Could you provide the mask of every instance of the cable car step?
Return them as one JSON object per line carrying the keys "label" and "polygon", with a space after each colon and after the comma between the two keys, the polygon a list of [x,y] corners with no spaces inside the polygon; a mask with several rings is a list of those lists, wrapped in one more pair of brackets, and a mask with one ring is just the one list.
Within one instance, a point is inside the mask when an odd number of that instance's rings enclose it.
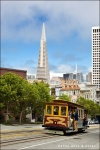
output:
{"label": "cable car step", "polygon": [[63,131],[53,130],[44,129],[43,132],[43,133],[52,134],[56,134],[63,135],[64,134]]}

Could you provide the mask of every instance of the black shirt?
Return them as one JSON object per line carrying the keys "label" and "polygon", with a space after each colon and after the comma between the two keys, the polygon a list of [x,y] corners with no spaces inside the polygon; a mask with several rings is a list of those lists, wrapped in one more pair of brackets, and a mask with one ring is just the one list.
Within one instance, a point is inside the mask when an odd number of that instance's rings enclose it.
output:
{"label": "black shirt", "polygon": [[75,117],[74,115],[75,118],[75,121],[78,121],[78,113],[75,113]]}

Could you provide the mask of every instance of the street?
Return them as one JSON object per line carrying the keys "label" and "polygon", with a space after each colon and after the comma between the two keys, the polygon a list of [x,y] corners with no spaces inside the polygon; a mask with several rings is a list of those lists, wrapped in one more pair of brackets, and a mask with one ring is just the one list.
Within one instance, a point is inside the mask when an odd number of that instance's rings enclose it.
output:
{"label": "street", "polygon": [[[43,134],[42,130],[38,133],[34,132],[34,133],[32,132],[31,136],[34,138],[29,139],[30,136],[27,135],[28,133],[27,134],[23,133],[20,134],[24,136],[22,137],[26,137],[28,141],[18,141],[20,142],[10,144],[10,142],[8,145],[4,146],[1,147],[1,150],[5,149],[6,150],[13,149],[17,150],[32,149],[83,149],[87,150],[88,149],[92,149],[99,150],[100,145],[99,144],[99,125],[91,125],[89,129],[85,132],[83,133],[69,134],[65,136],[57,135],[47,135]],[[16,136],[16,134],[12,137]],[[42,137],[39,138],[39,136],[40,136]],[[6,139],[6,136],[5,137]],[[18,136],[17,137],[18,139]],[[38,139],[37,137],[38,136]]]}

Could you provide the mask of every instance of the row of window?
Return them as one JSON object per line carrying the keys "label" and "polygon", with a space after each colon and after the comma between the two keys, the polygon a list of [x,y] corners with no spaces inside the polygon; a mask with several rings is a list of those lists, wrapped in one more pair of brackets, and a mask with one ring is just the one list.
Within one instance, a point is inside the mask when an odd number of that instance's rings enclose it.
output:
{"label": "row of window", "polygon": [[[97,66],[100,67],[100,62],[99,64],[100,61],[97,62],[95,59],[93,62],[93,67]],[[95,63],[95,61],[96,61],[96,62]]]}
{"label": "row of window", "polygon": [[93,39],[92,42],[96,42],[96,43],[100,42],[100,41],[97,40],[100,40],[98,37],[97,39]]}
{"label": "row of window", "polygon": [[96,45],[100,45],[100,43],[98,42],[93,42],[92,46],[93,44],[93,46]]}
{"label": "row of window", "polygon": [[93,56],[97,56],[95,55],[99,56],[99,53],[93,53]]}
{"label": "row of window", "polygon": [[99,46],[96,45],[92,47],[96,49],[99,50],[100,48],[100,44]]}
{"label": "row of window", "polygon": [[[94,69],[93,67],[93,74],[96,75],[94,74],[99,74],[100,72],[99,68]],[[99,70],[96,70],[97,69]]]}
{"label": "row of window", "polygon": [[92,83],[96,85],[99,87],[99,84],[98,84],[94,82]]}
{"label": "row of window", "polygon": [[100,37],[100,34],[93,34],[93,38],[95,38]]}
{"label": "row of window", "polygon": [[[96,70],[95,73],[98,74],[100,73],[100,70]],[[94,75],[94,72],[93,73]]]}
{"label": "row of window", "polygon": [[[96,56],[92,55],[94,56],[92,57],[97,57],[98,60],[99,54],[98,56],[94,55]],[[97,58],[95,58],[95,59],[96,59]]]}
{"label": "row of window", "polygon": [[95,49],[97,48],[93,49],[93,54],[95,52],[96,53],[100,53],[99,48]]}
{"label": "row of window", "polygon": [[95,60],[96,61],[92,61],[94,62],[92,63],[96,65],[97,63],[100,67],[100,61],[99,60]]}
{"label": "row of window", "polygon": [[100,62],[100,59],[97,57],[93,57],[93,62],[98,63]]}
{"label": "row of window", "polygon": [[100,38],[96,38],[91,41],[93,42],[99,42],[100,40]]}
{"label": "row of window", "polygon": [[61,106],[61,110],[60,112],[60,107],[58,106],[54,106],[54,107],[50,105],[48,105],[46,110],[46,114],[59,115],[66,116],[67,114],[67,107],[65,107]]}
{"label": "row of window", "polygon": [[93,34],[92,39],[94,38],[95,41],[96,38],[100,39],[100,34]]}
{"label": "row of window", "polygon": [[99,60],[100,60],[99,58],[93,58],[93,60],[96,60],[94,61]]}
{"label": "row of window", "polygon": [[[71,109],[70,111],[70,107],[68,111],[67,108],[68,107],[60,106],[55,106],[47,105],[46,112],[46,114],[51,115],[55,115],[66,116],[68,115],[66,114],[70,115],[70,113]],[[83,117],[84,115],[84,110],[80,109],[79,108],[78,113],[79,117]],[[76,110],[72,110],[73,112]],[[69,113],[66,112],[68,112],[69,111],[69,112]]]}
{"label": "row of window", "polygon": [[98,47],[97,43],[95,46],[93,43],[93,48],[97,46],[98,48],[100,45]]}
{"label": "row of window", "polygon": [[93,74],[96,73],[100,73],[100,69],[98,67],[98,70],[97,70],[93,68]]}
{"label": "row of window", "polygon": [[100,78],[99,74],[97,75],[93,75],[93,78]]}
{"label": "row of window", "polygon": [[95,75],[100,74],[100,71],[97,72],[96,70],[93,70],[93,74]]}
{"label": "row of window", "polygon": [[[99,70],[100,66],[100,65],[94,64],[93,67],[93,72],[96,70]],[[100,71],[98,71],[98,72],[99,72]]]}
{"label": "row of window", "polygon": [[93,29],[93,33],[100,32],[100,29]]}
{"label": "row of window", "polygon": [[100,40],[96,41],[93,41],[92,44],[93,46],[94,44],[97,45],[97,44],[100,45]]}
{"label": "row of window", "polygon": [[96,63],[93,63],[93,67],[100,67],[100,65]]}

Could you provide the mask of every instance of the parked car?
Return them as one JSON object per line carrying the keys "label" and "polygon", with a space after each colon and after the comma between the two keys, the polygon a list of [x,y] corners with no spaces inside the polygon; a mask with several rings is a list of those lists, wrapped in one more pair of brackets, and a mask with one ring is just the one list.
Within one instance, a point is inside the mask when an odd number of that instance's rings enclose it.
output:
{"label": "parked car", "polygon": [[99,124],[99,121],[97,120],[96,119],[95,124]]}
{"label": "parked car", "polygon": [[94,120],[90,120],[89,122],[88,120],[88,125],[90,125],[95,124]]}

